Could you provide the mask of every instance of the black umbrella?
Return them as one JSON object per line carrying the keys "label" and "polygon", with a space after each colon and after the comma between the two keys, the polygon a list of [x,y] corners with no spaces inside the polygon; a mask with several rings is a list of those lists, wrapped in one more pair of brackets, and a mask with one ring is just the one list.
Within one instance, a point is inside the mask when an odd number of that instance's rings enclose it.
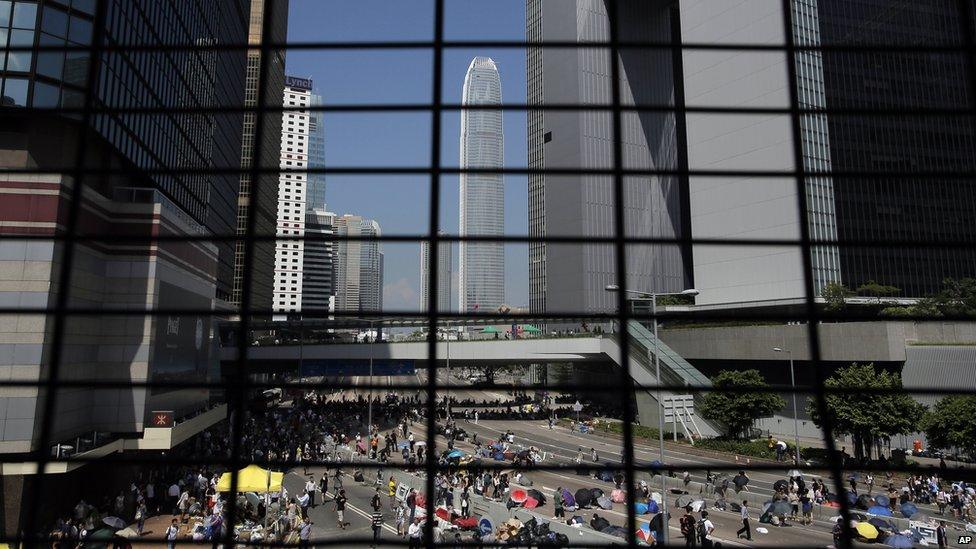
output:
{"label": "black umbrella", "polygon": [[873,501],[871,497],[865,494],[861,494],[863,495],[858,496],[855,503],[858,508],[866,510],[873,505]]}
{"label": "black umbrella", "polygon": [[604,491],[598,488],[592,488],[591,490],[592,498],[595,500],[605,495]]}
{"label": "black umbrella", "polygon": [[579,508],[588,507],[592,501],[592,494],[590,489],[582,488],[575,492],[574,497]]}
{"label": "black umbrella", "polygon": [[538,501],[540,507],[546,504],[547,499],[545,495],[540,491],[535,489],[528,489],[527,492],[528,496]]}
{"label": "black umbrella", "polygon": [[773,486],[774,491],[779,491],[786,492],[788,487],[788,482],[782,479],[775,482]]}
{"label": "black umbrella", "polygon": [[748,484],[749,480],[746,476],[742,474],[737,474],[733,479],[733,483],[740,488]]}

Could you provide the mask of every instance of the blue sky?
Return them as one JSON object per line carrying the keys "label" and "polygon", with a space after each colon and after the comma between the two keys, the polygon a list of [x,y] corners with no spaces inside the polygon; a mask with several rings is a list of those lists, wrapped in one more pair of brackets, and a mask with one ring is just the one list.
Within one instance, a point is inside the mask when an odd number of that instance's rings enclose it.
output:
{"label": "blue sky", "polygon": [[[288,75],[311,77],[325,104],[366,104],[429,103],[432,99],[432,51],[428,50],[292,50],[286,53]],[[429,0],[290,0],[288,40],[292,42],[433,40],[433,2]],[[428,166],[430,158],[431,114],[422,112],[380,113],[329,113],[326,118],[326,161],[333,166]],[[429,226],[430,181],[428,176],[330,176],[326,187],[328,208],[339,214],[351,212],[378,220],[385,234],[426,234]],[[524,40],[524,0],[446,0],[444,35],[449,40]],[[445,49],[442,94],[445,102],[459,104],[465,71],[473,56],[491,56],[499,66],[504,102],[525,103],[525,49]],[[389,310],[416,310],[419,306],[420,278],[420,244],[385,243],[385,308]],[[511,245],[506,247],[506,292],[509,305],[527,305],[527,245]],[[506,233],[518,235],[527,234],[527,193],[525,176],[507,176],[505,207]],[[525,112],[505,112],[505,157],[507,167],[526,166],[526,121]],[[455,235],[458,228],[458,176],[445,176],[441,181],[440,228]],[[458,111],[442,115],[442,165],[458,166],[460,118]]]}

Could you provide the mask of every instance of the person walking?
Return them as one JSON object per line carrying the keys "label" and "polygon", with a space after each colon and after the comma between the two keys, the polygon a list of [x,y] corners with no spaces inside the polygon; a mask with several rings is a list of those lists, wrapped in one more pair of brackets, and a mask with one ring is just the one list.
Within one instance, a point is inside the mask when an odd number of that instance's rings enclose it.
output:
{"label": "person walking", "polygon": [[948,539],[946,527],[946,522],[943,520],[939,522],[939,525],[936,530],[936,534],[938,546],[940,549],[948,547]]}
{"label": "person walking", "polygon": [[337,523],[340,529],[344,530],[349,523],[344,521],[344,512],[347,501],[347,498],[344,489],[340,489],[337,494],[334,501],[335,503],[335,508],[337,515]]}
{"label": "person walking", "polygon": [[323,503],[324,503],[328,492],[329,483],[327,471],[323,472],[321,478],[320,477],[319,489]]}
{"label": "person walking", "polygon": [[404,528],[406,517],[403,506],[397,506],[395,510],[395,520],[397,532],[397,537],[402,538],[405,534]]}
{"label": "person walking", "polygon": [[165,537],[167,541],[167,545],[168,549],[174,549],[176,545],[176,541],[179,533],[178,520],[173,518],[170,526],[166,529],[165,533]]}
{"label": "person walking", "polygon": [[712,543],[711,536],[715,529],[714,524],[708,519],[709,513],[703,510],[701,513],[701,519],[698,524],[697,530],[699,536],[699,540],[703,548],[707,548],[712,547]]}
{"label": "person walking", "polygon": [[696,520],[692,512],[692,508],[688,505],[685,509],[685,514],[679,520],[680,531],[685,540],[685,547],[696,547]]}
{"label": "person walking", "polygon": [[746,500],[743,500],[740,513],[743,527],[736,532],[738,538],[743,537],[747,540],[751,541],[751,531],[749,517],[748,504]]}
{"label": "person walking", "polygon": [[561,518],[565,520],[564,505],[564,498],[562,492],[562,487],[557,487],[554,496],[554,506],[555,512],[553,520]]}
{"label": "person walking", "polygon": [[375,549],[379,543],[380,535],[383,523],[383,513],[376,509],[371,516],[371,525],[373,536],[372,547]]}

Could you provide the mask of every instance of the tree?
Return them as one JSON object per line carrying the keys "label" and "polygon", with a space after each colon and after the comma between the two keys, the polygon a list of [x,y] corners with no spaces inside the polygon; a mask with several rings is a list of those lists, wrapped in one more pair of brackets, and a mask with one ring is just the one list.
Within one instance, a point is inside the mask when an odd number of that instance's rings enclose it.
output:
{"label": "tree", "polygon": [[853,295],[850,289],[842,284],[836,282],[832,282],[825,285],[821,292],[821,297],[826,301],[825,310],[833,312],[838,312],[844,309],[846,304],[845,299]]}
{"label": "tree", "polygon": [[[900,374],[876,369],[873,364],[854,364],[835,372],[825,383],[826,389],[843,389],[843,392],[825,394],[826,406],[831,417],[834,434],[849,434],[853,438],[855,457],[859,460],[870,456],[870,451],[874,444],[895,435],[915,432],[926,408],[902,391]],[[815,401],[807,407],[813,421],[818,427],[823,427],[823,419]],[[859,392],[860,389],[879,390],[883,392]]]}
{"label": "tree", "polygon": [[943,290],[935,296],[936,305],[941,313],[950,316],[976,316],[976,278],[965,278],[960,280],[948,279],[943,280]]}
{"label": "tree", "polygon": [[871,279],[870,281],[857,287],[857,294],[862,296],[877,297],[889,297],[901,293],[901,289],[894,286],[880,284]]}
{"label": "tree", "polygon": [[712,380],[713,386],[718,389],[724,389],[728,391],[714,391],[706,394],[698,409],[704,418],[718,421],[727,426],[729,436],[737,438],[743,436],[756,419],[769,416],[785,407],[786,403],[784,399],[772,392],[751,392],[746,390],[747,387],[767,387],[768,385],[760,373],[754,369],[741,371],[726,370],[719,373]]}
{"label": "tree", "polygon": [[921,427],[926,434],[930,446],[943,449],[958,448],[971,456],[976,456],[976,413],[976,395],[950,395],[941,399],[923,418]]}

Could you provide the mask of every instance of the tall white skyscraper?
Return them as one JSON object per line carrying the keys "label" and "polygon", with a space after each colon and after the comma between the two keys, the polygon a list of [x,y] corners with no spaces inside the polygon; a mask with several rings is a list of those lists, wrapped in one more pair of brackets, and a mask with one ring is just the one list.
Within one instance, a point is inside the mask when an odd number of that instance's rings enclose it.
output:
{"label": "tall white skyscraper", "polygon": [[[335,309],[341,311],[366,311],[373,312],[382,310],[383,302],[383,255],[379,241],[353,240],[338,240],[335,247],[336,251],[335,269],[336,289]],[[335,234],[341,236],[364,237],[382,235],[378,222],[358,216],[346,214],[335,219]]]}
{"label": "tall white skyscraper", "polygon": [[[288,110],[282,116],[280,166],[276,236],[305,237],[307,178],[308,156],[310,117],[307,110]],[[272,309],[277,313],[298,313],[302,308],[304,249],[303,239],[278,239],[276,243],[274,284]],[[310,103],[311,80],[286,76],[284,92],[284,107],[308,107]]]}
{"label": "tall white skyscraper", "polygon": [[[453,242],[441,242],[438,248],[437,275],[436,280],[437,284],[437,311],[442,312],[448,312],[452,311],[451,305],[452,277],[451,271],[453,262],[452,247]],[[429,254],[431,247],[430,242],[424,241],[421,245],[421,282],[422,286],[420,307],[423,311],[428,309],[431,286],[431,278],[429,270]],[[444,235],[444,231],[439,231],[439,235]]]}
{"label": "tall white skyscraper", "polygon": [[[505,302],[505,282],[504,245],[499,242],[463,242],[459,243],[459,309],[463,312],[490,312]],[[502,236],[504,231],[504,183],[502,174],[462,174],[460,178],[460,214],[459,235]],[[461,117],[460,168],[502,168],[504,164],[503,151],[504,144],[502,110],[464,110]],[[475,57],[470,64],[464,81],[462,105],[501,105],[501,93],[499,73],[493,59],[485,57]]]}

